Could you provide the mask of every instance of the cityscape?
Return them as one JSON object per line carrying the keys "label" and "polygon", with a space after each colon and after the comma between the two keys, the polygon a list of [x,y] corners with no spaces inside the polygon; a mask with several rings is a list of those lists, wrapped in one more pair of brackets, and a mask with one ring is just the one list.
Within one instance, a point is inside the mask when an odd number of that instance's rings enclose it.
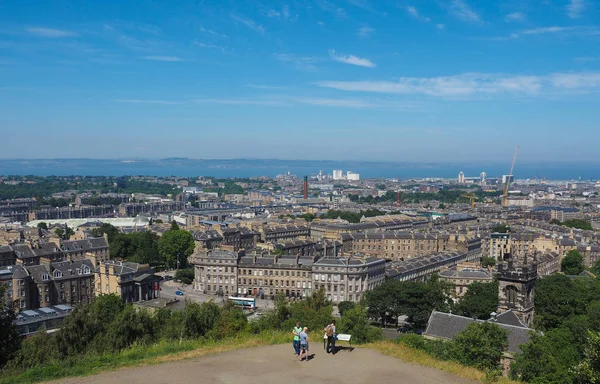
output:
{"label": "cityscape", "polygon": [[426,1],[318,0],[286,1],[74,1],[25,3],[6,0],[0,7],[0,124],[4,145],[0,157],[0,384],[35,383],[193,382],[243,384],[352,382],[600,384],[600,164],[597,158],[600,76],[599,58],[600,8],[593,0],[573,0],[476,2],[471,0]]}

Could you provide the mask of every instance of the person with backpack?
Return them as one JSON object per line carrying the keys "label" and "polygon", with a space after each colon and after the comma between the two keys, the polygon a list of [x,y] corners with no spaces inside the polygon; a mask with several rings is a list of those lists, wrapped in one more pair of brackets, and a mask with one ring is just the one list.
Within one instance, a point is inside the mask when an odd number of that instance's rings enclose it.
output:
{"label": "person with backpack", "polygon": [[336,325],[336,321],[332,320],[330,324],[325,328],[325,332],[327,339],[327,345],[326,349],[327,353],[330,353],[335,354],[336,350],[335,347]]}
{"label": "person with backpack", "polygon": [[293,343],[293,347],[295,351],[295,355],[299,355],[300,353],[300,338],[299,336],[303,329],[304,328],[300,327],[300,323],[298,322],[294,328],[293,331],[294,336]]}

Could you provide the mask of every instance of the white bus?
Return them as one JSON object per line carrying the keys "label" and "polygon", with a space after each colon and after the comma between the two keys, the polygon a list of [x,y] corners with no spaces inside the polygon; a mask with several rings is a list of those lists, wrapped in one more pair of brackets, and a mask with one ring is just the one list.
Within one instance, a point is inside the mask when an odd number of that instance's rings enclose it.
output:
{"label": "white bus", "polygon": [[234,303],[237,307],[240,307],[244,309],[255,310],[256,308],[256,300],[255,298],[233,297],[228,297],[229,301]]}

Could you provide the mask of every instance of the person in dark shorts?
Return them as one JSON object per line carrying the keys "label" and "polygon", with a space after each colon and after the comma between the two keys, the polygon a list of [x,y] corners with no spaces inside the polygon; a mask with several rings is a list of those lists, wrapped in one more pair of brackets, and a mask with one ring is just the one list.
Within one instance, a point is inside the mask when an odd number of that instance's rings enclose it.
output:
{"label": "person in dark shorts", "polygon": [[308,327],[304,327],[302,331],[299,335],[300,341],[300,356],[299,361],[303,361],[303,353],[306,358],[306,361],[310,360],[309,359],[308,350],[309,352],[308,345],[308,336],[307,331],[308,333]]}

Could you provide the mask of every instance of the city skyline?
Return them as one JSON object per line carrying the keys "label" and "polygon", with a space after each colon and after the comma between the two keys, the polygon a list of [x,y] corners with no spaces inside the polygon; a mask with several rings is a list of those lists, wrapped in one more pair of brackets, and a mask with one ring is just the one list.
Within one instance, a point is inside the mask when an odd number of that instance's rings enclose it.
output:
{"label": "city skyline", "polygon": [[371,161],[462,162],[484,161],[508,163],[517,144],[522,148],[518,161],[596,161],[593,137],[600,91],[600,57],[594,49],[600,39],[599,10],[595,2],[582,0],[483,3],[467,0],[386,2],[359,0],[316,0],[269,3],[220,2],[164,4],[146,1],[93,3],[85,1],[29,5],[9,0],[0,5],[4,17],[0,25],[0,122],[8,139],[1,158],[151,158],[182,157],[212,159],[237,158],[318,159]]}

